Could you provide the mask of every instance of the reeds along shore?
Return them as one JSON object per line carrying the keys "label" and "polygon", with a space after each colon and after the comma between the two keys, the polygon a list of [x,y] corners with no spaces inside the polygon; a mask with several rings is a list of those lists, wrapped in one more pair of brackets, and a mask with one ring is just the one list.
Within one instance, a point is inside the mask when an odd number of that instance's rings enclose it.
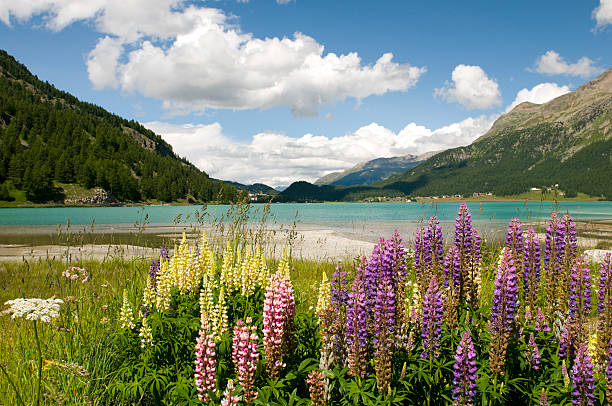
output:
{"label": "reeds along shore", "polygon": [[[381,239],[370,255],[341,263],[297,260],[288,255],[273,261],[265,256],[264,241],[235,228],[224,240],[205,235],[195,246],[184,239],[172,252],[161,251],[159,258],[78,262],[74,264],[49,260],[0,264],[0,297],[5,315],[0,317],[0,403],[7,404],[386,404],[601,404],[612,397],[612,257],[606,256],[602,264],[587,264],[580,255],[572,217],[552,213],[543,239],[516,219],[511,220],[503,248],[487,245],[472,224],[468,208],[461,203],[454,231],[445,237],[435,215],[408,240],[395,233],[387,240]],[[39,298],[39,301],[11,301],[20,298]]]}

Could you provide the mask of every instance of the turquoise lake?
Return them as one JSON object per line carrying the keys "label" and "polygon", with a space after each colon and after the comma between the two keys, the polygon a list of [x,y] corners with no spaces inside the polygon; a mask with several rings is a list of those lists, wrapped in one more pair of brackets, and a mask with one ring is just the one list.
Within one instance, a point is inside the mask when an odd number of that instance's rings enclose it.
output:
{"label": "turquoise lake", "polygon": [[[0,208],[0,226],[25,226],[65,224],[69,221],[72,225],[99,224],[133,224],[138,221],[142,223],[146,214],[149,224],[173,224],[179,215],[181,223],[194,222],[196,210],[201,214],[206,213],[205,221],[218,220],[231,207],[224,205],[208,205],[205,209],[201,205],[188,206],[102,207],[21,208]],[[435,213],[442,221],[450,221],[455,219],[459,206],[457,202],[442,202],[438,203],[310,203],[270,204],[270,215],[275,217],[276,222],[286,224],[297,220],[302,223],[322,223],[412,221],[422,221]],[[536,221],[548,218],[552,210],[564,213],[568,212],[577,220],[612,220],[612,202],[564,202],[560,203],[546,202],[470,202],[468,204],[473,220],[501,222],[506,222],[515,216],[524,221]],[[251,220],[261,221],[264,204],[252,204],[251,209]]]}

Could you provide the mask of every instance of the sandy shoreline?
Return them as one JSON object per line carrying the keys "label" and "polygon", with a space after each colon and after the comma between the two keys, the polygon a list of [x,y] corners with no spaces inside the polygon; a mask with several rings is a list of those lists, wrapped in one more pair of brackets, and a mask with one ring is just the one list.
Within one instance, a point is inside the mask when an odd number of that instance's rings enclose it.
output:
{"label": "sandy shoreline", "polygon": [[[324,229],[308,229],[296,231],[295,236],[291,243],[284,233],[278,233],[270,238],[265,254],[271,257],[281,257],[283,248],[295,258],[329,261],[339,261],[363,255],[370,255],[375,243],[347,237],[334,230]],[[31,246],[26,244],[0,244],[0,261],[45,260],[58,260],[65,261],[68,257],[71,261],[88,259],[109,260],[116,258],[126,259],[133,258],[152,258],[159,254],[159,249],[150,248],[127,244],[85,244],[70,247],[63,245],[48,244]],[[181,232],[165,235],[180,240]]]}
{"label": "sandy shoreline", "polygon": [[[374,246],[381,237],[388,238],[397,229],[406,245],[412,247],[412,239],[417,228],[426,224],[421,221],[370,221],[368,222],[336,222],[304,223],[298,222],[295,226],[277,225],[267,228],[265,233],[267,242],[266,255],[270,257],[280,257],[283,248],[291,252],[294,258],[329,261],[340,261],[370,254]],[[76,244],[70,247],[58,243],[49,236],[57,236],[58,226],[22,227],[0,227],[0,261],[42,260],[53,259],[65,261],[68,256],[71,261],[87,259],[108,260],[115,258],[152,258],[158,255],[159,249],[137,246],[136,242],[118,243],[114,242],[102,244],[98,242]],[[148,226],[143,234],[178,242],[185,231],[190,239],[196,239],[200,232],[189,225],[166,225],[157,224]],[[603,224],[594,228],[593,224],[583,225],[577,224],[585,232],[584,237],[579,237],[578,242],[581,248],[590,250],[598,248],[598,244],[612,232],[612,224]],[[94,236],[104,234],[117,236],[136,235],[139,230],[131,225],[98,226],[93,230],[86,226],[75,227],[70,231],[76,235],[85,235]],[[474,224],[487,243],[502,243],[506,230],[507,224],[502,222],[486,221],[474,221]],[[220,235],[220,229],[209,226],[204,226],[209,239],[213,240]],[[449,238],[454,231],[454,222],[442,222],[443,233]],[[40,235],[47,235],[47,241],[42,243],[34,241],[40,241]],[[20,242],[11,241],[11,236],[20,235]],[[254,234],[260,229],[255,225],[248,231]],[[539,234],[540,240],[544,242],[544,234]]]}

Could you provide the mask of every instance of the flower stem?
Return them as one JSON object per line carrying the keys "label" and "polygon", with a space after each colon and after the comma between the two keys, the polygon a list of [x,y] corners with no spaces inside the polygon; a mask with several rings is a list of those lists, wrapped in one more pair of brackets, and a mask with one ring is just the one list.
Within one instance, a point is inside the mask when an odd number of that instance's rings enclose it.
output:
{"label": "flower stem", "polygon": [[25,405],[17,388],[10,377],[3,365],[0,362],[0,368],[7,378],[8,381],[11,386],[14,390],[18,401],[21,405],[25,406]]}
{"label": "flower stem", "polygon": [[38,369],[38,379],[37,398],[36,405],[39,406],[40,402],[41,387],[42,379],[42,354],[41,350],[39,337],[38,337],[36,320],[34,320],[34,330],[37,347],[38,353],[38,358],[39,362]]}

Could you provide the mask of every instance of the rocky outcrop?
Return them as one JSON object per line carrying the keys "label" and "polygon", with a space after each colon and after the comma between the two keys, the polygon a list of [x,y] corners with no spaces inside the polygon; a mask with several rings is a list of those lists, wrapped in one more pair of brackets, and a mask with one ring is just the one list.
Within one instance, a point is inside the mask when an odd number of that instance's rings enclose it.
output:
{"label": "rocky outcrop", "polygon": [[107,191],[101,188],[95,188],[90,190],[88,194],[84,196],[82,196],[67,198],[64,200],[64,204],[69,205],[106,205],[113,204],[117,203],[116,199]]}

